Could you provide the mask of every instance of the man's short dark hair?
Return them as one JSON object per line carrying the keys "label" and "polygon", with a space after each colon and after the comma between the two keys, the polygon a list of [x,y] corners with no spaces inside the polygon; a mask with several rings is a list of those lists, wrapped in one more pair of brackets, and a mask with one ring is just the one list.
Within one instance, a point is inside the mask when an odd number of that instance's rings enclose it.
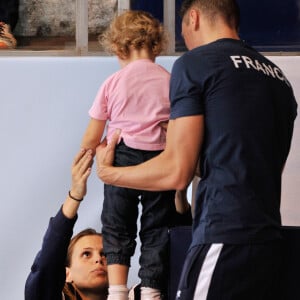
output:
{"label": "man's short dark hair", "polygon": [[183,0],[180,11],[180,15],[182,19],[189,9],[193,7],[198,8],[206,14],[213,23],[216,16],[221,16],[228,25],[232,28],[238,30],[240,21],[240,12],[238,4],[235,0]]}

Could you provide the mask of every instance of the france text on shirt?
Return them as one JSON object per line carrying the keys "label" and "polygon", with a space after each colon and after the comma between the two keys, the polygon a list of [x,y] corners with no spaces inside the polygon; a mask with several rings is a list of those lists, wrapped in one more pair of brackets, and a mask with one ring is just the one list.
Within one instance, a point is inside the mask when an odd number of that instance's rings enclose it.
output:
{"label": "france text on shirt", "polygon": [[256,59],[254,60],[247,56],[240,56],[236,55],[238,56],[230,56],[230,57],[234,64],[235,68],[239,69],[241,67],[245,67],[248,69],[253,69],[259,72],[263,72],[266,76],[271,76],[285,82],[288,86],[291,86],[289,82],[283,73],[278,67],[270,65],[265,64],[264,62],[260,62]]}

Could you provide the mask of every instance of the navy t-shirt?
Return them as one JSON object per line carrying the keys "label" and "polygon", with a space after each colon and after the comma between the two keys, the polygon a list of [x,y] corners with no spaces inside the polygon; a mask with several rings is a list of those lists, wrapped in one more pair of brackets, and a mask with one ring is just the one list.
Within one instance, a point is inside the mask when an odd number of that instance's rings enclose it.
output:
{"label": "navy t-shirt", "polygon": [[171,101],[171,119],[187,116],[203,114],[205,122],[204,141],[200,156],[201,180],[197,190],[194,222],[193,227],[193,245],[201,243],[257,243],[280,238],[279,228],[281,224],[280,209],[281,185],[281,173],[289,152],[297,106],[291,86],[281,70],[274,64],[256,51],[239,40],[222,39],[194,49],[186,53],[175,62],[172,70],[170,95]]}

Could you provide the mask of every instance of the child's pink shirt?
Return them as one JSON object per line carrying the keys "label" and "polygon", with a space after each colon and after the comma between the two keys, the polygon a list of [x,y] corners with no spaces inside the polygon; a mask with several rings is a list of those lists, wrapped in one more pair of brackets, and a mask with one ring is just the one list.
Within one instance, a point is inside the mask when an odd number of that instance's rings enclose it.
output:
{"label": "child's pink shirt", "polygon": [[169,84],[170,76],[169,72],[162,67],[148,59],[139,59],[130,63],[120,70],[109,77],[100,88],[89,112],[90,117],[99,120],[108,120],[107,137],[108,143],[116,129],[121,129],[121,137],[126,145],[132,148],[143,150],[162,150],[165,146],[165,130],[160,127],[159,122],[168,121],[170,112],[169,89]]}

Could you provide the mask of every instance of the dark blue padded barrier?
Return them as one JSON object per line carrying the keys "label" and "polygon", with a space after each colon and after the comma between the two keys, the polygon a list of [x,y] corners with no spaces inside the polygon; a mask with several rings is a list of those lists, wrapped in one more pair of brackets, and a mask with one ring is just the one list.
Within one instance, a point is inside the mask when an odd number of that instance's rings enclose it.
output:
{"label": "dark blue padded barrier", "polygon": [[300,299],[300,227],[288,226],[282,226],[282,232],[284,240],[284,251],[283,266],[281,282],[281,300],[293,300]]}
{"label": "dark blue padded barrier", "polygon": [[[282,226],[282,233],[284,240],[284,254],[282,274],[280,284],[281,300],[296,300],[300,299],[300,227],[288,226]],[[169,285],[169,300],[174,300],[176,295],[177,287],[180,277],[182,267],[184,262],[185,256],[191,242],[192,235],[191,232],[191,227],[186,226],[184,227],[175,227],[170,230],[170,262]]]}
{"label": "dark blue padded barrier", "polygon": [[170,229],[169,235],[170,255],[170,262],[169,283],[168,288],[169,300],[174,300],[176,295],[177,288],[179,281],[181,272],[186,254],[192,239],[192,232],[190,226],[181,226]]}
{"label": "dark blue padded barrier", "polygon": [[[236,0],[239,3],[241,15],[240,32],[240,37],[259,51],[300,51],[300,20],[299,15],[300,13],[299,0],[268,0],[252,1]],[[131,8],[135,10],[144,10],[149,12],[163,23],[163,0],[131,0]],[[181,6],[182,0],[175,0],[176,8],[175,24],[176,42],[176,51],[187,51],[181,36],[181,19],[178,13]]]}

